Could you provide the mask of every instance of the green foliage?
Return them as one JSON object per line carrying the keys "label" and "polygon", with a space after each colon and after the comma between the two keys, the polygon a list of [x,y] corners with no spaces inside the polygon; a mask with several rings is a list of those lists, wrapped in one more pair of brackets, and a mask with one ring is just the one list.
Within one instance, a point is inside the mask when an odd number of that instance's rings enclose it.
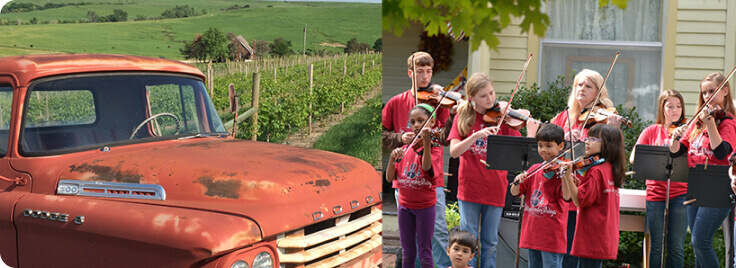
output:
{"label": "green foliage", "polygon": [[374,43],[373,47],[372,47],[375,52],[381,52],[382,50],[382,38],[378,38]]}
{"label": "green foliage", "polygon": [[380,161],[381,147],[380,143],[381,131],[381,111],[382,107],[381,96],[379,95],[367,101],[367,105],[359,110],[354,114],[346,118],[339,124],[332,127],[315,142],[313,148],[323,150],[329,151],[356,157],[371,164],[376,168],[380,167]]}
{"label": "green foliage", "polygon": [[281,57],[290,55],[294,53],[292,49],[291,48],[291,42],[279,37],[279,38],[274,39],[273,43],[268,45],[269,47],[270,53],[275,56]]}
{"label": "green foliage", "polygon": [[[91,4],[77,7],[73,6],[19,13],[1,13],[0,39],[5,40],[0,47],[0,56],[63,53],[106,53],[162,57],[173,59],[185,59],[179,50],[185,42],[190,42],[197,33],[203,33],[208,27],[217,27],[223,31],[242,35],[250,42],[254,40],[273,40],[279,37],[301,44],[304,24],[308,24],[306,48],[318,51],[322,49],[332,52],[342,52],[344,48],[323,45],[328,44],[342,43],[356,36],[360,42],[372,42],[381,36],[380,21],[375,20],[380,16],[380,4],[358,3],[334,3],[255,1],[237,0],[239,6],[246,4],[251,7],[228,11],[221,10],[237,3],[229,0],[196,1],[189,0],[125,1],[95,0],[81,0]],[[204,9],[208,10],[207,16],[151,20],[175,5],[188,5],[198,11]],[[87,12],[94,12],[101,18],[113,13],[113,9],[122,9],[128,13],[128,22],[89,24]],[[39,4],[44,3],[33,0],[15,0],[11,2]],[[40,19],[39,24],[20,26],[29,22],[34,17]],[[139,15],[145,17],[146,21],[133,22]],[[265,8],[269,3],[274,8]]]}
{"label": "green foliage", "polygon": [[[365,75],[360,76],[362,65],[363,55],[347,56],[335,59],[326,59],[336,66],[347,60],[347,76],[342,76],[342,71],[334,67],[330,74],[327,62],[318,61],[314,62],[314,86],[310,97],[308,83],[308,64],[299,64],[292,67],[288,65],[279,66],[277,70],[277,82],[273,78],[273,69],[269,68],[261,72],[259,109],[258,114],[258,140],[280,143],[292,132],[307,126],[309,111],[309,105],[311,101],[313,121],[317,121],[330,114],[339,113],[342,103],[347,108],[353,101],[367,91],[380,85],[381,77],[381,55],[377,54],[367,55],[366,61],[375,61],[375,67],[371,69],[370,64],[366,64]],[[213,100],[214,105],[219,111],[226,110],[229,106],[227,88],[228,84],[233,84],[241,96],[240,100],[241,113],[246,110],[251,98],[250,91],[252,87],[252,75],[239,73],[215,78],[214,83],[215,92]],[[253,133],[251,120],[247,120],[238,126],[238,137],[249,138]],[[287,76],[285,72],[285,66],[289,66]]]}
{"label": "green foliage", "polygon": [[88,22],[92,23],[96,23],[99,19],[99,17],[95,12],[89,11],[88,13],[87,11],[87,16]]}
{"label": "green foliage", "polygon": [[366,43],[358,43],[357,38],[351,38],[346,44],[346,46],[344,50],[344,53],[348,54],[361,53],[366,53],[370,50],[370,46]]}
{"label": "green foliage", "polygon": [[[644,121],[641,119],[636,111],[636,107],[629,109],[619,105],[617,108],[618,114],[625,118],[629,119],[632,123],[632,127],[627,127],[622,124],[621,128],[624,136],[624,141],[627,159],[629,159],[630,154],[637,141],[639,136],[645,128],[654,122],[648,121]],[[637,180],[633,180],[629,177],[627,177],[623,187],[630,189],[638,189],[642,190],[646,189],[645,181]],[[633,169],[632,165],[629,163],[629,169]]]}
{"label": "green foliage", "polygon": [[207,59],[214,61],[224,61],[229,54],[230,50],[228,44],[230,43],[226,36],[219,28],[215,28],[211,27],[202,35],[201,40],[201,44]]}
{"label": "green foliage", "polygon": [[[418,2],[411,0],[383,0],[383,29],[392,32],[398,36],[403,34],[404,29],[411,27],[412,23],[422,24],[431,37],[440,33],[448,33],[447,21],[451,23],[454,35],[459,36],[460,31],[464,31],[467,36],[471,36],[472,49],[477,49],[481,41],[485,41],[490,47],[495,49],[500,43],[496,36],[511,23],[511,17],[522,18],[521,24],[522,32],[529,32],[532,28],[537,36],[544,36],[547,28],[550,24],[549,18],[541,8],[542,0],[522,0],[516,1],[494,0],[477,1],[473,0],[426,0]],[[627,0],[614,0],[613,2],[621,8],[625,8]],[[608,4],[608,0],[600,0],[601,7]]]}
{"label": "green foliage", "polygon": [[127,21],[127,12],[123,10],[119,9],[115,9],[113,12],[113,14],[107,16],[107,21],[112,22],[123,22]]}
{"label": "green foliage", "polygon": [[448,231],[453,228],[457,226],[460,226],[460,215],[458,206],[457,202],[447,204],[445,211],[445,214]]}
{"label": "green foliage", "polygon": [[178,5],[173,8],[167,9],[161,14],[161,17],[166,18],[180,18],[197,16],[198,15],[194,8],[188,5],[180,6]]}
{"label": "green foliage", "polygon": [[[567,105],[567,99],[572,87],[564,85],[564,76],[559,76],[555,81],[548,84],[547,90],[543,90],[535,83],[530,86],[521,86],[517,92],[512,103],[512,107],[517,108],[521,108],[529,110],[534,118],[544,122],[548,122],[557,114],[561,111],[564,111]],[[508,100],[509,96],[500,96],[499,100]]]}

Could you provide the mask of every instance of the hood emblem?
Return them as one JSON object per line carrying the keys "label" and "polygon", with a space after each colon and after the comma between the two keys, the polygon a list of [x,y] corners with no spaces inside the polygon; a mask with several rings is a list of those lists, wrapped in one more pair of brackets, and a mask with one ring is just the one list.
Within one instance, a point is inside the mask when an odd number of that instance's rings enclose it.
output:
{"label": "hood emblem", "polygon": [[98,197],[121,198],[135,199],[158,200],[166,200],[166,194],[164,189],[161,185],[151,184],[129,183],[104,182],[96,181],[66,180],[61,180],[57,188],[57,195],[64,195],[87,196]]}

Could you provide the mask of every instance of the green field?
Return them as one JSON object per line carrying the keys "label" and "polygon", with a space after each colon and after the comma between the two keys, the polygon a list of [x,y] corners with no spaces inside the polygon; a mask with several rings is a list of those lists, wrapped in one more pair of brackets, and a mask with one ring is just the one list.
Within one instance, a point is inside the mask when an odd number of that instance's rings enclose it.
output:
{"label": "green field", "polygon": [[[345,43],[353,37],[370,45],[381,36],[380,12],[382,7],[378,4],[352,3],[332,3],[269,1],[198,1],[188,0],[132,1],[76,0],[39,2],[15,0],[20,3],[29,2],[42,5],[47,2],[62,3],[98,3],[90,5],[74,6],[20,13],[0,13],[0,20],[26,22],[35,17],[39,22],[75,19],[86,19],[88,10],[95,12],[100,16],[110,15],[115,8],[125,10],[128,14],[128,22],[59,24],[13,25],[0,26],[0,56],[46,53],[113,53],[182,59],[179,49],[183,47],[183,42],[191,42],[196,33],[203,33],[208,27],[218,27],[224,32],[232,32],[243,37],[250,42],[255,39],[271,42],[278,37],[291,41],[293,50],[302,50],[303,26],[307,24],[307,49],[342,51],[342,48],[333,48],[325,44]],[[188,18],[140,21],[132,21],[139,14],[147,17],[160,16],[163,11],[177,5],[189,5],[201,14],[204,8],[208,14]],[[251,7],[227,11],[220,10],[234,5]]]}

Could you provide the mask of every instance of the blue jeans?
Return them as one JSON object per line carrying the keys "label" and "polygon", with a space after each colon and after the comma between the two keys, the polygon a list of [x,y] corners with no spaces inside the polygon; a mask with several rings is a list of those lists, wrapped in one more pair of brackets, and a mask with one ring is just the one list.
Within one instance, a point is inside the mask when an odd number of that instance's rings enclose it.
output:
{"label": "blue jeans", "polygon": [[[682,204],[686,199],[686,195],[684,194],[670,199],[668,220],[667,227],[667,252],[666,267],[683,267],[684,263],[684,249],[685,236],[687,232],[688,222],[687,212],[688,207]],[[664,219],[665,201],[646,201],[646,217],[651,238],[651,243],[649,267],[661,267],[662,236],[664,225]]]}
{"label": "blue jeans", "polygon": [[560,268],[562,264],[562,259],[565,254],[547,252],[533,249],[528,249],[529,257],[529,268]]}
{"label": "blue jeans", "polygon": [[577,211],[575,210],[570,210],[568,216],[568,221],[566,233],[567,239],[567,253],[563,255],[563,259],[562,268],[578,268],[578,257],[574,256],[570,254],[571,251],[576,223],[576,219]]}
{"label": "blue jeans", "polygon": [[[449,246],[449,236],[446,223],[445,212],[446,209],[444,187],[437,187],[436,189],[437,202],[435,206],[436,214],[434,221],[434,231],[432,239],[432,254],[435,266],[440,267],[449,267],[452,265],[446,250]],[[398,208],[398,190],[395,188],[395,198]],[[420,267],[419,255],[415,261],[416,265],[415,267]]]}
{"label": "blue jeans", "polygon": [[578,257],[578,263],[577,268],[598,268],[602,267],[602,264],[603,260],[601,259],[594,259],[584,258]]}
{"label": "blue jeans", "polygon": [[[458,200],[459,210],[461,217],[461,229],[470,232],[473,236],[478,237],[478,230],[480,226],[480,237],[481,243],[480,254],[476,254],[473,259],[469,262],[470,266],[477,267],[490,267],[492,268],[496,266],[496,247],[498,240],[498,229],[500,224],[500,220],[503,208],[499,207],[460,200]],[[479,255],[482,266],[476,265],[478,256]]]}
{"label": "blue jeans", "polygon": [[449,256],[447,254],[447,249],[449,246],[449,235],[445,216],[446,204],[444,187],[436,187],[436,192],[437,202],[435,206],[436,214],[434,225],[434,230],[432,242],[432,253],[435,264],[438,267],[448,267],[452,266]]}
{"label": "blue jeans", "polygon": [[716,267],[720,266],[718,258],[712,245],[714,236],[716,232],[728,215],[731,209],[729,208],[714,208],[689,206],[688,210],[688,222],[692,235],[691,240],[695,258],[695,267]]}

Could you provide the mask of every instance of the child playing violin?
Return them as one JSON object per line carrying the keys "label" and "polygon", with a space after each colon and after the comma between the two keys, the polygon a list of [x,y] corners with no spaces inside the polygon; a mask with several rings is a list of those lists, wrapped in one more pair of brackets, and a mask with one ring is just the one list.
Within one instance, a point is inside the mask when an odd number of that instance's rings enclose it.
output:
{"label": "child playing violin", "polygon": [[[562,127],[565,132],[565,140],[580,141],[587,136],[588,129],[581,129],[584,124],[589,127],[593,124],[587,124],[580,118],[584,112],[590,110],[600,90],[600,97],[597,103],[599,107],[606,108],[613,108],[613,102],[609,99],[607,87],[603,85],[604,79],[598,72],[587,69],[582,69],[574,78],[571,92],[568,99],[568,109],[557,114],[551,121],[554,124]],[[563,267],[568,268],[573,268],[577,267],[577,259],[570,254],[573,238],[575,232],[577,209],[571,202],[568,206],[567,244],[567,253],[563,259]],[[619,127],[621,118],[617,115],[609,115],[607,124]]]}
{"label": "child playing violin", "polygon": [[584,173],[577,186],[572,177],[572,165],[568,163],[563,177],[562,188],[563,197],[571,200],[578,208],[577,221],[571,254],[578,257],[578,267],[602,267],[603,259],[616,259],[617,255],[619,235],[619,194],[618,189],[624,183],[626,163],[623,136],[619,128],[604,124],[597,124],[588,131],[588,136],[585,140],[585,158],[596,157],[591,159],[589,165],[578,169],[577,173]]}
{"label": "child playing violin", "polygon": [[[409,124],[415,134],[422,136],[422,148],[417,152],[405,145],[392,151],[386,176],[389,182],[396,180],[398,188],[398,222],[403,256],[402,267],[414,267],[418,250],[421,267],[429,268],[434,267],[432,252],[432,235],[434,231],[435,208],[436,198],[434,189],[442,178],[442,163],[432,159],[441,158],[443,153],[442,146],[432,142],[430,130],[436,124],[436,119],[432,116],[433,108],[426,104],[419,104],[409,111]],[[429,121],[423,129],[424,121]]]}
{"label": "child playing violin", "polygon": [[[567,207],[562,195],[562,182],[557,171],[538,171],[533,174],[529,174],[539,168],[542,164],[534,164],[527,172],[519,174],[515,179],[510,188],[511,194],[515,196],[523,193],[526,197],[521,233],[520,246],[529,250],[529,268],[556,267],[561,267],[563,257],[567,250],[565,229],[567,224]],[[545,161],[549,161],[559,155],[565,146],[564,139],[564,131],[560,126],[549,124],[540,128],[536,135],[539,154]]]}
{"label": "child playing violin", "polygon": [[[519,132],[505,125],[497,126],[489,126],[482,120],[484,113],[496,104],[496,97],[491,80],[484,74],[476,73],[466,83],[466,92],[469,100],[459,107],[448,138],[450,145],[450,153],[452,157],[460,157],[460,162],[458,184],[458,202],[461,219],[461,229],[478,237],[479,221],[482,226],[480,256],[482,267],[495,267],[495,248],[498,239],[497,234],[508,183],[506,177],[508,171],[492,170],[487,170],[481,160],[486,161],[486,143],[488,135],[497,135],[520,136]],[[476,258],[472,259],[471,266],[476,266]],[[537,124],[529,120],[527,127]]]}
{"label": "child playing violin", "polygon": [[[716,92],[717,88],[726,79],[721,73],[711,73],[701,81],[698,108],[704,108],[697,117],[701,124],[691,123],[689,129],[680,128],[673,132],[673,140],[670,146],[671,156],[676,157],[687,153],[689,167],[694,167],[698,164],[728,165],[727,156],[733,152],[733,147],[736,143],[736,121],[734,117],[736,110],[733,103],[728,81],[720,91]],[[718,228],[731,211],[727,208],[714,208],[689,206],[688,211],[688,224],[691,231],[691,238],[695,259],[696,267],[716,267],[720,265],[712,244],[712,240]],[[723,110],[719,119],[714,117],[708,110],[718,110],[719,106]],[[698,183],[698,178],[689,178],[689,183]],[[709,107],[704,107],[705,103],[712,97]]]}
{"label": "child playing violin", "polygon": [[[684,245],[687,228],[687,207],[682,203],[686,201],[687,187],[687,182],[670,182],[669,196],[667,196],[667,181],[646,180],[646,214],[648,226],[651,233],[651,246],[649,262],[649,267],[660,267],[663,241],[665,207],[667,198],[669,201],[669,212],[667,216],[667,257],[666,261],[667,267],[682,267],[684,263]],[[678,91],[670,89],[663,91],[659,98],[656,123],[643,130],[637,141],[638,144],[661,146],[669,146],[672,139],[672,132],[685,121],[685,113],[683,97]],[[635,152],[631,152],[630,161],[633,165]]]}
{"label": "child playing violin", "polygon": [[[423,52],[415,52],[407,59],[408,77],[412,79],[412,88],[399,95],[392,97],[386,104],[382,112],[382,143],[384,148],[393,149],[411,143],[415,134],[411,129],[409,122],[409,111],[417,105],[415,96],[418,90],[431,90],[440,89],[441,87],[430,82],[433,75],[433,60],[430,54]],[[445,217],[445,205],[444,178],[441,176],[435,189],[437,201],[436,205],[435,232],[432,239],[434,260],[439,267],[445,267],[451,265],[445,250],[448,245],[448,235]],[[450,114],[448,109],[440,108],[436,113],[436,128],[444,130],[440,134],[445,136],[438,141],[446,146],[446,136],[452,123],[447,124]],[[439,165],[443,167],[443,157],[438,157],[433,161],[438,161]],[[442,169],[438,169],[437,174],[444,174]],[[394,188],[398,187],[394,184]]]}

